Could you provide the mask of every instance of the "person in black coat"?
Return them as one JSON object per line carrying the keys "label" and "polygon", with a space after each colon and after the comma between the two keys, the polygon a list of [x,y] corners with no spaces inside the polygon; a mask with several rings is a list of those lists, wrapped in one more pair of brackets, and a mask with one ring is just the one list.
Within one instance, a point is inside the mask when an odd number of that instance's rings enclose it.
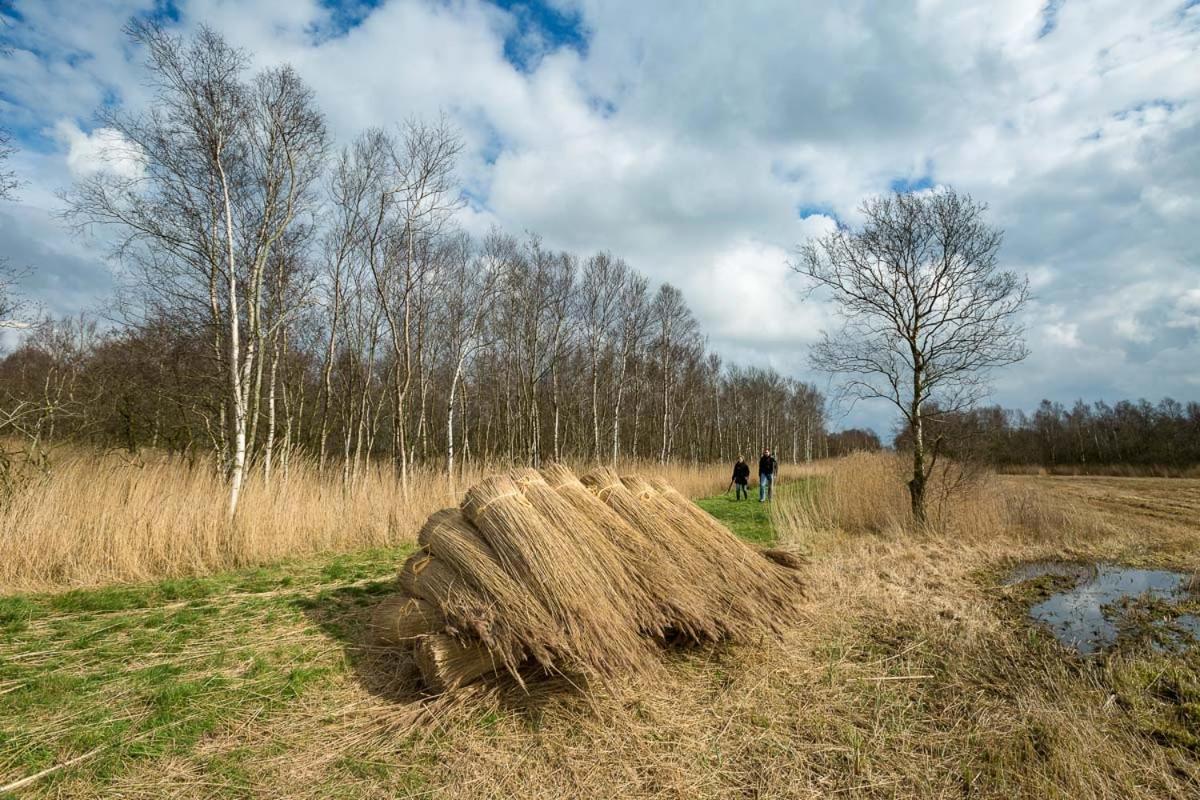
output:
{"label": "person in black coat", "polygon": [[758,474],[759,480],[759,502],[764,502],[770,499],[773,481],[778,467],[777,461],[772,455],[770,449],[764,449],[759,462]]}
{"label": "person in black coat", "polygon": [[735,500],[748,499],[748,491],[747,487],[750,470],[749,466],[745,461],[743,456],[739,455],[738,459],[733,468],[732,483],[737,486]]}

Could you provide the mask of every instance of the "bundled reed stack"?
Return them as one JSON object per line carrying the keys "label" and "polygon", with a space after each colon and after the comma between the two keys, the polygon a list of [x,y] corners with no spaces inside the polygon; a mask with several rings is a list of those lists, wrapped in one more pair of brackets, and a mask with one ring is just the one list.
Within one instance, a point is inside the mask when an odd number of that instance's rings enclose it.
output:
{"label": "bundled reed stack", "polygon": [[794,611],[803,590],[794,570],[764,556],[762,552],[739,540],[725,527],[662,481],[656,482],[663,491],[638,476],[619,477],[613,469],[601,468],[584,475],[581,481],[629,522],[639,528],[665,551],[670,553],[690,584],[704,589],[709,612],[724,638],[750,642],[766,632],[779,632]]}
{"label": "bundled reed stack", "polygon": [[[655,521],[650,518],[629,521],[591,490],[568,468],[554,463],[541,471],[549,485],[568,501],[623,553],[646,592],[654,601],[659,616],[651,633],[664,638],[681,638],[695,642],[713,641],[722,637],[724,633],[706,593],[688,578],[680,562],[681,552],[668,541],[654,538],[643,531],[655,527]],[[627,497],[623,507],[634,516],[642,512],[638,504]],[[622,498],[610,498],[611,503]],[[612,490],[619,490],[624,487],[616,486]]]}
{"label": "bundled reed stack", "polygon": [[636,598],[623,594],[633,586],[621,572],[611,548],[590,525],[574,526],[575,519],[541,512],[507,475],[489,478],[467,491],[462,507],[464,513],[497,554],[502,565],[548,613],[567,643],[561,663],[567,670],[593,677],[608,677],[652,666],[648,644],[638,635]]}
{"label": "bundled reed stack", "polygon": [[379,605],[369,627],[378,645],[409,650],[431,689],[443,691],[504,671],[522,683],[532,674],[555,674],[604,681],[632,672],[657,669],[656,649],[666,644],[754,638],[779,628],[800,595],[795,572],[742,542],[668,486],[599,469],[580,480],[565,467],[553,466],[544,471],[522,470],[488,479],[468,490],[460,508],[436,512],[419,532],[420,549],[403,564],[399,582],[402,594]]}
{"label": "bundled reed stack", "polygon": [[[660,612],[650,586],[643,581],[640,572],[642,565],[626,550],[595,522],[595,515],[580,511],[569,499],[552,487],[537,470],[527,468],[512,472],[511,477],[527,501],[571,545],[576,557],[597,581],[606,596],[612,598],[614,607],[610,610],[626,621],[632,621],[640,633],[661,638],[665,633],[666,620]],[[646,652],[645,643],[638,639],[638,653]]]}

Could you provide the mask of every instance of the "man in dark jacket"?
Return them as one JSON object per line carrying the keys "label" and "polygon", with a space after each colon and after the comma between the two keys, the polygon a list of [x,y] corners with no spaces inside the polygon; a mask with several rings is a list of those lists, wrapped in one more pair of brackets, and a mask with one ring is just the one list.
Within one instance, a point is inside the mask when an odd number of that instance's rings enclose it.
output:
{"label": "man in dark jacket", "polygon": [[771,493],[774,476],[777,471],[777,461],[771,454],[770,449],[764,449],[759,462],[758,474],[759,482],[759,501],[764,502],[771,498]]}
{"label": "man in dark jacket", "polygon": [[743,456],[739,455],[733,469],[732,483],[736,485],[735,500],[748,499],[748,491],[747,487],[750,470],[749,466],[745,461]]}

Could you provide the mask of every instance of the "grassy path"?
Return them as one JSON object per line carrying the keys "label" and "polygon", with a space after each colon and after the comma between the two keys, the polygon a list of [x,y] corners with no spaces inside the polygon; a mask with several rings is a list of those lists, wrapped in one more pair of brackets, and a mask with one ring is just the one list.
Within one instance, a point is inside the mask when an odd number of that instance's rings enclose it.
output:
{"label": "grassy path", "polygon": [[[31,784],[28,791],[73,796],[99,795],[164,761],[179,765],[222,796],[256,796],[261,793],[250,765],[265,756],[287,754],[284,741],[241,741],[237,733],[296,706],[336,707],[362,691],[355,664],[366,619],[377,600],[395,590],[396,569],[411,548],[401,546],[211,576],[52,594],[0,596],[0,788],[48,769],[53,771]],[[749,542],[768,543],[774,540],[766,507],[755,500],[734,503],[732,495],[711,497],[698,503]],[[350,760],[340,770],[376,770]]]}
{"label": "grassy path", "polygon": [[[776,538],[770,515],[770,503],[759,503],[757,486],[750,486],[751,495],[749,499],[737,500],[734,490],[695,501],[698,505],[732,530],[736,535],[749,542],[765,546],[775,544]],[[774,489],[776,498],[809,492],[814,484],[811,479],[799,479],[777,485]]]}

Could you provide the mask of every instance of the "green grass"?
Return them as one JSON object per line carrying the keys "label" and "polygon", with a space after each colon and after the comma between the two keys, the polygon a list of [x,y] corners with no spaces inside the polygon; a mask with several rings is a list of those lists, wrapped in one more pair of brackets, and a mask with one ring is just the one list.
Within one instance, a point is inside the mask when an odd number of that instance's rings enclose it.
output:
{"label": "green grass", "polygon": [[[83,785],[98,795],[123,776],[161,758],[185,758],[199,771],[219,781],[227,795],[253,795],[246,769],[268,744],[216,753],[204,753],[204,742],[303,702],[311,695],[355,680],[354,649],[371,606],[395,588],[396,569],[411,548],[402,547],[302,560],[215,575],[61,592],[0,597],[0,786],[95,750],[86,760],[38,781],[31,791],[53,793]],[[755,544],[775,541],[766,505],[753,500],[734,503],[729,495],[712,497],[698,503],[738,535]],[[347,758],[340,773],[372,780],[388,766]],[[800,482],[781,486],[779,491],[800,491]],[[402,780],[420,789],[419,774]]]}
{"label": "green grass", "polygon": [[[147,759],[192,754],[205,738],[286,706],[352,668],[344,649],[376,598],[393,590],[397,567],[410,547],[368,551],[211,576],[47,594],[0,597],[0,786],[96,749],[85,762],[38,782],[38,790],[52,789],[56,781],[84,777],[95,790]],[[212,767],[236,777],[237,758],[227,755]]]}
{"label": "green grass", "polygon": [[[750,499],[736,500],[735,490],[696,501],[698,505],[728,527],[734,533],[746,541],[761,545],[775,544],[776,536],[770,517],[770,503],[759,503],[757,487],[752,486]],[[807,492],[811,490],[811,482],[808,478],[780,484],[774,487],[775,497],[783,496],[787,494]]]}

